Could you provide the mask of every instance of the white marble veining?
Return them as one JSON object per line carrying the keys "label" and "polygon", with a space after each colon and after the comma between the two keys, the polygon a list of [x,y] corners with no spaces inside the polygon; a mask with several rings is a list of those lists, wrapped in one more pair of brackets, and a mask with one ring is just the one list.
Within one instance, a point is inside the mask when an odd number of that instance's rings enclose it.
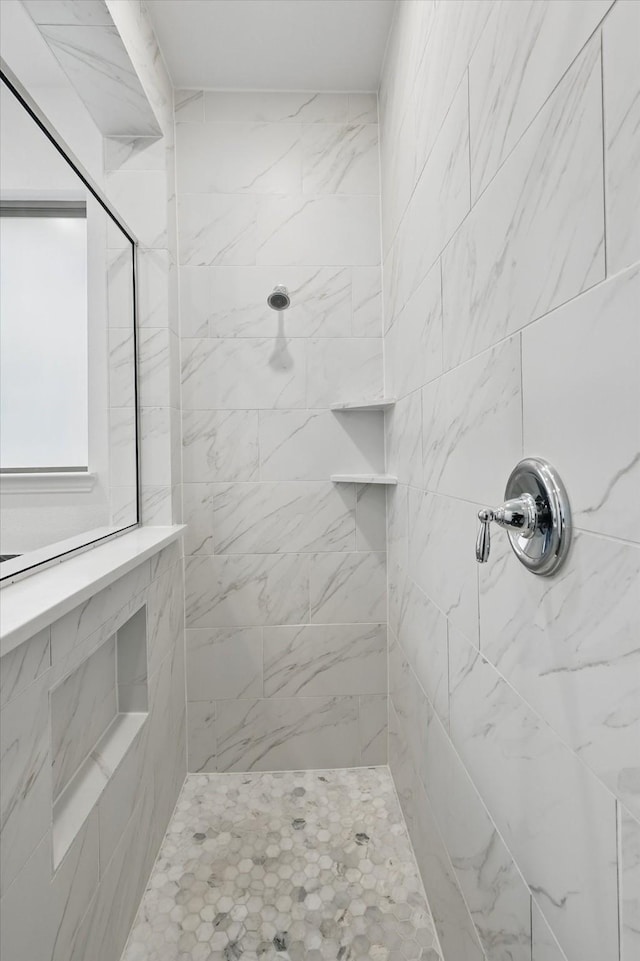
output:
{"label": "white marble veining", "polygon": [[317,124],[305,126],[302,131],[302,193],[314,195],[328,193],[361,194],[377,194],[379,190],[378,131],[376,123],[361,125],[341,125]]}
{"label": "white marble veining", "polygon": [[219,771],[248,770],[292,770],[304,766],[325,767],[329,757],[334,765],[341,767],[355,766],[360,763],[358,715],[358,698],[354,696],[322,697],[270,698],[256,701],[247,700],[218,701],[216,722],[217,738],[217,766]]}
{"label": "white marble veining", "polygon": [[532,927],[532,936],[531,951],[532,961],[567,961],[567,957],[559,945],[537,904],[533,900],[531,917]]}
{"label": "white marble veining", "polygon": [[382,395],[382,340],[378,338],[330,339],[312,338],[307,341],[307,408],[328,408],[334,403],[354,397],[376,397]]}
{"label": "white marble veining", "polygon": [[382,335],[382,280],[380,267],[355,267],[352,271],[352,336],[377,337]]}
{"label": "white marble veining", "polygon": [[640,259],[640,218],[636,215],[640,205],[640,190],[637,174],[640,163],[640,71],[637,66],[640,55],[640,12],[636,3],[626,1],[615,5],[605,22],[602,34],[603,56],[603,79],[605,143],[607,269],[609,276]]}
{"label": "white marble veining", "polygon": [[444,957],[463,958],[469,961],[485,961],[485,956],[434,817],[429,801],[422,784],[415,774],[408,758],[406,745],[392,702],[390,708],[390,765],[399,799],[408,828],[442,948]]}
{"label": "white marble veining", "polygon": [[306,93],[289,92],[285,93],[204,91],[205,121],[218,122],[230,121],[237,122],[301,123],[342,123],[352,119],[349,115],[349,98],[348,94]]}
{"label": "white marble veining", "polygon": [[[573,520],[578,528],[640,542],[640,506],[635,495],[640,485],[640,330],[636,319],[640,300],[640,265],[626,270],[560,308],[522,333],[523,356],[524,444],[527,451],[544,451],[544,455],[558,469],[569,493]],[[580,340],[580,363],[573,365],[562,361]],[[554,351],[549,355],[549,337],[553,337]],[[576,440],[567,445],[567,434]],[[561,404],[562,417],[555,416]]]}
{"label": "white marble veining", "polygon": [[476,926],[480,940],[487,956],[500,956],[529,961],[531,956],[531,894],[510,852],[499,833],[444,729],[436,717],[432,716],[429,727],[429,744],[426,767],[426,784],[434,813],[459,883]]}
{"label": "white marble veining", "polygon": [[264,627],[264,693],[266,697],[286,697],[385,693],[386,681],[386,631],[384,625],[376,624],[362,625],[345,624],[341,625],[305,625],[298,627]]}
{"label": "white marble veining", "polygon": [[444,367],[452,367],[604,278],[604,255],[600,45],[594,41],[585,48],[512,152],[500,175],[481,197],[443,255]]}
{"label": "white marble veining", "polygon": [[186,631],[187,656],[187,694],[189,702],[242,698],[260,698],[263,692],[263,633],[260,627],[198,630],[190,629]]}
{"label": "white marble veining", "polygon": [[258,412],[246,410],[213,411],[184,409],[182,422],[183,464],[183,479],[185,483],[220,481],[248,481],[257,480],[259,476],[258,441]]}
{"label": "white marble veining", "polygon": [[225,194],[300,193],[302,181],[302,155],[303,131],[299,125],[267,123],[255,124],[234,122],[230,123],[180,123],[176,129],[177,169],[177,187],[180,192],[197,194],[216,193]]}
{"label": "white marble veining", "polygon": [[111,638],[56,688],[51,692],[51,718],[53,797],[57,798],[87,755],[118,712],[116,674],[115,638]]}
{"label": "white marble veining", "polygon": [[398,641],[418,681],[427,695],[443,723],[447,724],[449,711],[448,698],[448,642],[446,618],[408,576],[400,599],[397,632]]}
{"label": "white marble veining", "polygon": [[421,392],[417,390],[398,401],[393,409],[385,414],[386,457],[389,469],[397,476],[399,483],[423,488],[422,423],[422,403]]}
{"label": "white marble veining", "polygon": [[496,4],[469,64],[469,83],[474,92],[470,112],[472,187],[474,199],[481,193],[520,138],[528,125],[561,79],[567,67],[575,58],[611,5],[613,0],[588,0],[577,5],[568,0],[539,3],[533,0],[518,3]]}
{"label": "white marble veining", "polygon": [[186,588],[186,622],[188,627],[228,627],[273,624],[302,623],[309,620],[309,555],[290,554],[272,555],[261,555],[194,556],[186,559],[185,566]]}
{"label": "white marble veining", "polygon": [[216,554],[239,554],[353,550],[355,546],[355,487],[340,488],[327,482],[264,482],[259,484],[215,485],[212,496],[212,518],[214,546]]}
{"label": "white marble veining", "polygon": [[476,640],[478,633],[477,596],[477,566],[473,550],[477,526],[477,509],[473,504],[447,497],[409,489],[409,566],[418,585],[469,639]]}
{"label": "white marble veining", "polygon": [[[480,576],[480,648],[527,702],[532,705],[585,762],[630,809],[640,816],[640,706],[637,695],[640,666],[638,639],[640,632],[640,547],[580,532],[574,539],[570,562],[552,578],[532,578],[520,565],[505,542],[494,544],[494,564],[483,569]],[[580,705],[580,724],[576,725],[576,705]]]}
{"label": "white marble veining", "polygon": [[376,412],[359,412],[334,414],[330,411],[280,410],[260,412],[259,438],[262,480],[322,480],[337,472],[359,474],[384,472],[383,443],[383,421]]}
{"label": "white marble veining", "polygon": [[58,20],[51,23],[39,22],[39,29],[50,49],[75,87],[99,129],[106,136],[158,136],[160,127],[118,30],[110,18],[107,23],[100,23],[90,17],[97,5],[81,5],[77,4],[75,9],[82,14],[71,23]]}
{"label": "white marble veining", "polygon": [[42,674],[50,668],[51,661],[50,628],[45,628],[33,637],[28,644],[16,648],[5,655],[0,662],[0,710],[11,700],[20,694]]}
{"label": "white marble veining", "polygon": [[353,553],[332,553],[316,554],[310,557],[310,621],[317,623],[370,623],[384,620],[386,613],[386,566],[384,553],[368,552]]}
{"label": "white marble veining", "polygon": [[[207,293],[198,297],[197,304],[189,303],[189,314],[205,336],[216,337],[250,337],[283,336],[287,338],[328,337],[352,337],[352,272],[355,280],[358,273],[347,268],[299,267],[212,267],[198,278],[187,277],[197,295],[198,287]],[[285,314],[274,313],[267,305],[266,297],[277,284],[285,284],[290,292],[291,305]],[[367,333],[353,332],[357,336],[367,336]]]}
{"label": "white marble veining", "polygon": [[[497,825],[554,932],[569,957],[615,957],[618,945],[618,911],[616,891],[616,829],[613,797],[482,656],[457,634],[454,646],[450,637],[451,737]],[[594,824],[598,824],[598,844],[584,844]]]}
{"label": "white marble veining", "polygon": [[621,927],[620,933],[622,961],[629,961],[640,951],[640,822],[627,813],[624,808],[620,808],[620,873],[621,907],[620,915]]}
{"label": "white marble veining", "polygon": [[305,344],[297,340],[275,339],[196,339],[184,341],[182,361],[182,397],[184,410],[227,410],[269,408],[301,408],[306,406],[306,389],[307,381]]}
{"label": "white marble veining", "polygon": [[[491,504],[500,502],[506,479],[522,454],[521,344],[519,336],[515,336],[443,375],[422,389],[422,449],[425,489],[467,499]],[[530,449],[541,449],[535,444]]]}
{"label": "white marble veining", "polygon": [[256,220],[258,212],[258,197],[253,195],[181,194],[178,199],[179,246],[181,264],[195,266],[218,265],[250,265],[256,263],[257,244],[256,233]]}
{"label": "white marble veining", "polygon": [[385,340],[385,385],[387,391],[401,397],[431,381],[442,372],[442,309],[440,263],[438,262],[431,269],[407,302],[392,318],[388,318]]}

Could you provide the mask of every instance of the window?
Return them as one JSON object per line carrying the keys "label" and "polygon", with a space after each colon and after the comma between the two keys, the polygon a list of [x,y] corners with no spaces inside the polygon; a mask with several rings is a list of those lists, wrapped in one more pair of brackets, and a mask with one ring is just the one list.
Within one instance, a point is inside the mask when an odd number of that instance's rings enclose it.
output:
{"label": "window", "polygon": [[0,205],[0,267],[2,274],[0,293],[0,461],[2,472],[63,471],[88,471],[88,355],[87,332],[87,249],[86,204],[80,203],[39,205],[18,202]]}

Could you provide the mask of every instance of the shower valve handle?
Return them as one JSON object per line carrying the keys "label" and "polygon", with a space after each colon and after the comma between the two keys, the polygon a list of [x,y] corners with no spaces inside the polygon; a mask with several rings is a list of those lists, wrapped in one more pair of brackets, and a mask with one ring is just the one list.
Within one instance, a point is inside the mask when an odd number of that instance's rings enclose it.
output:
{"label": "shower valve handle", "polygon": [[518,533],[521,537],[530,538],[535,533],[538,520],[538,507],[535,500],[531,494],[525,493],[519,497],[508,500],[500,507],[494,509],[490,508],[483,508],[478,513],[478,517],[481,522],[476,544],[476,558],[479,563],[486,563],[489,557],[491,544],[490,527],[492,521],[502,527]]}

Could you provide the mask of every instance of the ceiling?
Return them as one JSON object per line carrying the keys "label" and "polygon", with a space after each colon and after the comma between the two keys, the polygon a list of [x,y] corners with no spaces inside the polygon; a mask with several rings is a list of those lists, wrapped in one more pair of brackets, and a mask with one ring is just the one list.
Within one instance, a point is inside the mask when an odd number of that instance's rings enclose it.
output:
{"label": "ceiling", "polygon": [[174,85],[179,88],[202,88],[241,90],[349,91],[373,91],[378,89],[383,58],[392,17],[395,0],[145,0]]}

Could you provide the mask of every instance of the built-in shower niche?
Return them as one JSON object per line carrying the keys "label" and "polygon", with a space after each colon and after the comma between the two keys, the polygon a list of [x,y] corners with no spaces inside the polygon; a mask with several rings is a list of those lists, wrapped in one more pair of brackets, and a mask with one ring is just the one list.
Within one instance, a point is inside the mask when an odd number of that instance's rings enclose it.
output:
{"label": "built-in shower niche", "polygon": [[97,803],[145,721],[148,708],[146,607],[141,607],[121,628],[90,655],[50,692],[50,715],[53,809],[53,855],[54,869],[58,866],[84,822]]}

